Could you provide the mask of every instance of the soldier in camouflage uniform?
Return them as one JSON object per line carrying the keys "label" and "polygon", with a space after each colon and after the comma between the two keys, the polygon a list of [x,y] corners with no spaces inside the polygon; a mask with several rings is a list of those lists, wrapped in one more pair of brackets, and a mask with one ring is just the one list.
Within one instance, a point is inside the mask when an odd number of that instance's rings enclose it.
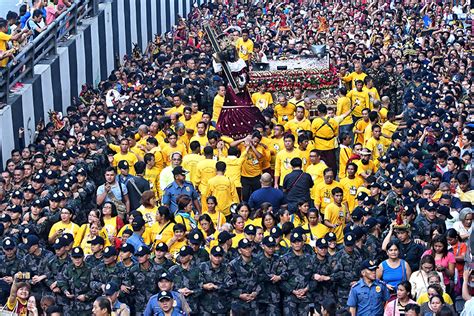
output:
{"label": "soldier in camouflage uniform", "polygon": [[10,285],[13,283],[14,275],[18,272],[23,268],[22,258],[18,257],[16,243],[14,239],[7,237],[2,241],[3,254],[0,260],[1,264],[0,265],[0,279],[4,281]]}
{"label": "soldier in camouflage uniform", "polygon": [[276,240],[271,236],[265,236],[262,241],[263,250],[259,257],[259,262],[261,274],[259,276],[259,281],[262,287],[262,290],[257,300],[259,305],[259,310],[262,315],[273,315],[277,316],[281,314],[281,309],[280,305],[281,301],[280,290],[279,286],[281,279],[280,275],[283,269],[281,265],[281,261],[279,256],[275,254]]}
{"label": "soldier in camouflage uniform", "polygon": [[385,89],[387,84],[388,76],[386,69],[382,68],[380,62],[380,57],[376,55],[372,56],[372,66],[371,68],[367,70],[367,75],[371,77],[373,81],[374,85],[378,92],[381,96],[385,93]]}
{"label": "soldier in camouflage uniform", "polygon": [[146,246],[140,246],[135,253],[138,262],[130,269],[130,277],[132,286],[132,290],[129,295],[133,295],[135,302],[135,313],[142,313],[144,310],[148,301],[153,294],[157,292],[157,276],[160,275],[166,271],[160,266],[153,263],[150,259],[150,249]]}
{"label": "soldier in camouflage uniform", "polygon": [[48,262],[54,257],[53,253],[45,249],[39,245],[40,239],[35,235],[29,235],[26,237],[25,248],[27,251],[27,253],[23,259],[23,265],[28,272],[29,272],[32,279],[32,285],[31,289],[32,293],[40,296],[50,292],[44,281],[47,277],[45,273],[47,266]]}
{"label": "soldier in camouflage uniform", "polygon": [[87,243],[91,244],[91,248],[92,254],[86,257],[85,261],[87,265],[88,265],[93,268],[99,266],[103,261],[103,251],[105,243],[105,240],[100,236],[95,236],[95,238],[93,239],[88,241]]}
{"label": "soldier in camouflage uniform", "polygon": [[193,250],[193,261],[194,261],[196,265],[198,265],[203,262],[205,262],[209,260],[209,253],[202,247],[204,244],[204,237],[199,229],[195,229],[191,230],[188,235],[188,241],[190,246]]}
{"label": "soldier in camouflage uniform", "polygon": [[226,267],[223,263],[223,260],[225,253],[222,247],[218,246],[214,246],[211,250],[210,259],[209,261],[201,263],[199,267],[200,271],[200,276],[202,283],[203,295],[200,304],[200,313],[204,316],[209,316],[213,315],[218,316],[223,316],[228,315],[230,308],[226,301],[227,297],[225,289]]}
{"label": "soldier in camouflage uniform", "polygon": [[239,257],[239,253],[236,249],[232,247],[232,238],[236,236],[235,234],[229,232],[224,230],[224,231],[220,232],[218,236],[218,245],[223,248],[225,253],[224,258],[224,262],[227,263],[231,262],[235,258]]}
{"label": "soldier in camouflage uniform", "polygon": [[248,239],[244,238],[238,242],[238,249],[240,256],[232,260],[227,267],[227,276],[225,282],[231,294],[232,299],[231,308],[232,315],[259,315],[257,299],[262,289],[258,281],[260,274],[258,261],[252,257],[252,248],[251,243]]}
{"label": "soldier in camouflage uniform", "polygon": [[103,258],[103,263],[92,269],[90,286],[95,295],[101,295],[104,293],[106,284],[110,282],[113,282],[120,286],[122,292],[129,291],[131,286],[129,275],[126,270],[117,265],[117,251],[113,246],[105,247]]}
{"label": "soldier in camouflage uniform", "polygon": [[287,316],[292,315],[308,315],[313,301],[313,293],[316,285],[314,280],[315,268],[315,257],[308,254],[303,251],[304,241],[303,235],[297,232],[292,232],[290,236],[291,250],[282,257],[283,272],[281,274],[282,279],[281,283],[281,287],[283,294],[283,315]]}
{"label": "soldier in camouflage uniform", "polygon": [[86,223],[88,213],[96,207],[95,200],[94,195],[95,197],[96,188],[93,182],[87,179],[87,171],[83,168],[78,168],[76,175],[77,182],[75,186],[73,196],[75,200],[79,200],[81,205],[80,212],[76,213],[75,222],[79,225]]}
{"label": "soldier in camouflage uniform", "polygon": [[154,264],[161,266],[161,267],[167,271],[169,271],[171,267],[175,265],[176,264],[165,256],[168,252],[168,247],[166,243],[161,242],[156,245],[155,250],[155,255],[153,259]]}
{"label": "soldier in camouflage uniform", "polygon": [[200,273],[198,268],[193,261],[193,249],[189,246],[183,246],[179,252],[179,264],[171,267],[169,272],[173,275],[175,287],[177,291],[184,295],[189,304],[192,312],[191,315],[199,315],[199,300],[202,290],[202,281],[200,278]]}
{"label": "soldier in camouflage uniform", "polygon": [[356,283],[359,278],[358,269],[359,265],[362,260],[358,253],[354,248],[356,240],[355,236],[350,233],[344,236],[344,248],[337,253],[334,260],[332,262],[333,273],[332,278],[336,286],[336,295],[340,307],[345,307],[351,286]]}
{"label": "soldier in camouflage uniform", "polygon": [[328,255],[328,250],[329,244],[325,238],[321,238],[316,241],[316,257],[314,270],[316,271],[314,278],[316,282],[316,288],[314,297],[316,304],[326,299],[335,299],[334,290],[334,285],[332,281],[332,269],[330,261]]}
{"label": "soldier in camouflage uniform", "polygon": [[55,295],[57,304],[63,307],[68,307],[69,301],[59,287],[57,282],[61,282],[63,268],[71,262],[70,257],[66,249],[67,243],[66,239],[63,237],[59,237],[53,245],[55,251],[55,255],[51,258],[47,264],[46,271],[47,279],[45,280],[46,284],[51,290]]}
{"label": "soldier in camouflage uniform", "polygon": [[376,260],[380,262],[382,260],[383,256],[381,249],[382,243],[380,239],[380,225],[375,218],[370,218],[365,222],[365,226],[368,233],[367,239],[365,243],[365,247],[369,254],[369,260]]}
{"label": "soldier in camouflage uniform", "polygon": [[91,268],[84,263],[84,253],[81,247],[76,247],[72,249],[71,254],[72,261],[65,266],[62,273],[62,278],[58,282],[58,286],[70,302],[66,307],[67,314],[74,315],[90,315],[90,311],[92,307],[92,302],[93,298],[90,286]]}

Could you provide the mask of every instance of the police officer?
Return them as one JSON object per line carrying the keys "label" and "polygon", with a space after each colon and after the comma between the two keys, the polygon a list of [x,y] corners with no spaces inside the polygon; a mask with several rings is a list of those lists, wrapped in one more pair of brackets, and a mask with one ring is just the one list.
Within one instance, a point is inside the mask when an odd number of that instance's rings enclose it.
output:
{"label": "police officer", "polygon": [[3,252],[3,256],[1,259],[2,263],[0,265],[0,279],[10,285],[14,282],[14,276],[17,272],[21,271],[22,267],[22,258],[18,257],[17,252],[17,248],[16,241],[10,237],[5,237],[2,243]]}
{"label": "police officer", "polygon": [[67,244],[67,240],[63,237],[59,237],[61,238],[57,238],[53,245],[53,248],[56,254],[48,261],[46,271],[47,279],[45,280],[46,284],[55,295],[57,304],[63,307],[68,307],[69,301],[61,290],[58,285],[58,280],[62,277],[61,273],[65,266],[69,264],[71,260],[66,248]]}
{"label": "police officer", "polygon": [[389,291],[385,284],[376,279],[376,270],[378,266],[374,261],[368,260],[364,260],[361,264],[361,278],[350,290],[349,297],[346,304],[348,305],[352,316],[359,315],[383,315],[384,311],[384,306],[386,302],[390,297]]}
{"label": "police officer", "polygon": [[262,289],[258,281],[260,273],[259,269],[259,265],[256,259],[252,257],[252,244],[248,239],[244,238],[238,242],[238,251],[240,255],[229,263],[226,280],[227,287],[230,292],[232,298],[231,309],[232,315],[259,315],[257,302],[257,298]]}
{"label": "police officer", "polygon": [[281,274],[282,279],[281,283],[281,287],[283,294],[283,315],[307,315],[311,307],[310,303],[313,302],[313,293],[315,286],[313,278],[316,271],[314,270],[315,264],[314,256],[304,252],[304,238],[302,234],[298,232],[292,232],[290,236],[291,250],[282,257],[283,272]]}
{"label": "police officer", "polygon": [[113,315],[118,315],[122,316],[130,315],[130,309],[128,305],[120,302],[118,299],[120,293],[120,289],[118,285],[113,282],[111,282],[106,284],[105,291],[105,296],[110,300],[112,307],[112,311]]}
{"label": "police officer", "polygon": [[189,246],[183,246],[179,252],[178,264],[170,268],[170,272],[173,276],[173,281],[178,291],[183,294],[188,302],[191,309],[191,315],[199,315],[199,300],[202,290],[202,282],[200,278],[199,270],[193,259],[193,249]]}
{"label": "police officer", "polygon": [[93,298],[91,290],[89,286],[91,274],[91,269],[84,261],[84,253],[83,249],[79,247],[74,247],[71,252],[71,262],[67,263],[62,273],[62,277],[58,281],[58,286],[65,295],[69,301],[69,304],[65,308],[70,314],[79,315],[89,315],[92,307],[92,302]]}
{"label": "police officer", "polygon": [[262,287],[262,291],[257,299],[259,306],[259,310],[262,315],[273,315],[277,316],[281,314],[280,304],[281,300],[279,285],[282,277],[280,275],[283,269],[281,265],[281,261],[279,256],[275,254],[276,240],[273,236],[265,236],[262,241],[262,248],[263,250],[259,256],[259,262],[261,274],[260,275],[259,281]]}
{"label": "police officer", "polygon": [[226,274],[226,267],[223,263],[225,253],[223,248],[220,246],[214,246],[211,250],[209,258],[210,260],[206,262],[202,262],[199,267],[200,271],[200,276],[202,283],[202,287],[203,295],[200,304],[200,311],[201,315],[208,316],[212,315],[221,316],[228,315],[230,308],[226,301],[227,296],[224,289]]}
{"label": "police officer", "polygon": [[209,253],[202,247],[204,243],[204,237],[202,233],[199,229],[195,228],[195,229],[191,230],[188,235],[188,241],[190,246],[193,250],[193,259],[196,265],[198,265],[201,263],[209,260]]}
{"label": "police officer", "polygon": [[164,189],[163,195],[162,204],[168,206],[173,213],[178,212],[177,197],[182,194],[187,195],[192,199],[194,207],[200,213],[201,207],[198,200],[199,196],[192,183],[185,180],[188,171],[184,170],[182,166],[176,166],[173,170],[174,181]]}
{"label": "police officer", "polygon": [[[329,244],[325,238],[321,238],[316,241],[316,252],[315,269],[316,273],[313,278],[316,282],[315,299],[316,305],[326,299],[335,299],[334,288],[331,276],[332,276],[332,268],[329,260],[328,251]],[[318,309],[319,306],[314,306]]]}
{"label": "police officer", "polygon": [[[158,276],[158,287],[159,291],[166,291],[170,292],[176,304],[176,308],[183,311],[187,314],[189,314],[190,309],[188,304],[186,300],[182,294],[178,292],[173,290],[174,285],[173,282],[173,276],[169,273],[165,272]],[[143,316],[150,316],[159,315],[160,312],[162,312],[161,308],[158,302],[158,294],[156,294],[151,297],[146,306]]]}
{"label": "police officer", "polygon": [[344,248],[339,251],[332,262],[333,272],[332,277],[336,287],[336,295],[338,299],[338,304],[342,307],[346,306],[347,299],[351,286],[357,282],[358,276],[358,269],[361,261],[361,257],[355,249],[355,245],[356,239],[354,235],[349,233],[344,236]]}
{"label": "police officer", "polygon": [[176,264],[165,256],[168,254],[169,249],[166,243],[161,242],[156,245],[155,250],[155,255],[153,259],[154,264],[161,266],[164,270],[169,271],[170,268]]}
{"label": "police officer", "polygon": [[32,287],[31,289],[34,294],[42,295],[49,292],[46,286],[44,281],[47,277],[46,273],[45,273],[48,262],[53,257],[53,253],[47,250],[40,246],[39,242],[40,242],[39,238],[35,235],[29,235],[26,237],[25,248],[27,253],[23,259],[23,265],[31,275]]}
{"label": "police officer", "polygon": [[218,245],[223,248],[225,254],[224,257],[224,262],[229,262],[238,257],[239,255],[238,251],[234,248],[232,246],[232,240],[236,235],[225,230],[223,230],[223,231],[219,233],[217,240],[218,240]]}
{"label": "police officer", "polygon": [[150,259],[150,249],[146,246],[140,246],[135,253],[138,262],[130,269],[130,276],[132,287],[132,289],[123,288],[125,293],[133,294],[135,301],[135,313],[141,313],[145,310],[146,304],[153,294],[157,292],[156,286],[157,282],[155,277],[166,271],[162,267],[154,264]]}
{"label": "police officer", "polygon": [[178,309],[175,305],[174,299],[172,293],[168,291],[160,291],[157,296],[157,300],[162,311],[162,314],[157,314],[160,315],[164,315],[177,316],[186,315],[182,310]]}
{"label": "police officer", "polygon": [[91,246],[92,255],[87,256],[85,260],[86,264],[87,264],[91,267],[96,267],[102,263],[103,259],[103,251],[105,243],[105,240],[100,236],[95,236],[95,238],[91,240],[87,241]]}

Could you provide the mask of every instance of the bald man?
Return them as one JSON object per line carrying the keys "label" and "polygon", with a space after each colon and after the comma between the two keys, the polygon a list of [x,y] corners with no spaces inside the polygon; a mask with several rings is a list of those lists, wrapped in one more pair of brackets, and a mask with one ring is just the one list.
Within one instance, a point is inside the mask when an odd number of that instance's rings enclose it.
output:
{"label": "bald man", "polygon": [[257,209],[261,207],[262,203],[266,202],[271,203],[274,211],[279,210],[281,206],[286,204],[282,190],[276,189],[272,186],[273,180],[272,176],[268,173],[263,173],[260,180],[261,188],[253,192],[250,197],[249,202],[252,209]]}

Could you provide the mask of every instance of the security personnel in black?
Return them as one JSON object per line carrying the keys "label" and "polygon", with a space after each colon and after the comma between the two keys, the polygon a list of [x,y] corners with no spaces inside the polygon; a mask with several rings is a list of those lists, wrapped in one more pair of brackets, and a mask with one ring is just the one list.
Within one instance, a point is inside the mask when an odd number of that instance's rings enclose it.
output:
{"label": "security personnel in black", "polygon": [[44,239],[48,239],[47,238],[48,231],[46,231],[47,223],[47,218],[43,209],[44,202],[39,199],[34,199],[31,204],[29,210],[24,217],[24,221],[27,221],[27,225],[21,225],[26,228],[29,228],[32,233],[40,237],[44,237]]}
{"label": "security personnel in black", "polygon": [[281,228],[277,226],[274,226],[270,231],[270,236],[272,236],[276,241],[275,254],[281,256],[287,253],[287,252],[291,249],[283,245],[283,243],[281,243],[283,235]]}
{"label": "security personnel in black", "polygon": [[203,262],[199,265],[200,275],[202,286],[203,295],[200,301],[200,313],[204,316],[209,316],[213,315],[218,316],[224,316],[229,314],[230,307],[226,300],[228,296],[225,290],[226,267],[223,263],[225,252],[221,246],[214,246],[211,250],[210,259],[209,261]]}
{"label": "security personnel in black", "polygon": [[90,286],[95,295],[102,295],[105,291],[105,287],[108,282],[113,282],[120,286],[121,291],[125,293],[131,289],[131,285],[128,273],[124,269],[117,265],[117,252],[114,246],[110,246],[105,248],[103,256],[103,262],[91,271],[91,279]]}
{"label": "security personnel in black", "polygon": [[13,282],[14,275],[18,272],[20,272],[23,267],[22,262],[22,258],[18,257],[17,252],[17,247],[16,242],[12,237],[7,237],[3,239],[2,245],[3,251],[3,255],[0,259],[1,264],[0,265],[0,279],[11,285]]}
{"label": "security personnel in black", "polygon": [[88,241],[87,243],[91,244],[91,247],[92,255],[87,256],[85,260],[86,264],[93,268],[99,266],[103,261],[103,251],[105,243],[105,241],[102,236],[97,236],[93,239]]}
{"label": "security personnel in black", "polygon": [[129,293],[134,296],[135,302],[135,312],[141,314],[145,309],[147,303],[151,296],[157,292],[157,276],[166,271],[160,266],[154,264],[150,259],[150,249],[146,246],[140,246],[135,253],[138,262],[130,269],[130,278],[132,286],[131,290],[125,289],[124,294]]}
{"label": "security personnel in black", "polygon": [[153,259],[154,264],[161,266],[161,267],[167,271],[169,271],[170,268],[176,264],[165,256],[169,251],[168,247],[166,243],[161,242],[156,245],[155,250],[155,255]]}
{"label": "security personnel in black", "polygon": [[281,261],[279,256],[275,254],[276,240],[271,236],[265,236],[262,241],[262,247],[263,251],[259,257],[259,262],[261,274],[259,276],[259,281],[262,287],[262,291],[257,299],[259,306],[259,312],[263,315],[273,315],[277,316],[281,314],[280,304],[281,300],[279,284],[281,280],[281,276],[280,275],[282,271]]}
{"label": "security personnel in black", "polygon": [[39,238],[35,235],[30,235],[26,236],[26,241],[24,245],[27,253],[23,259],[23,266],[30,272],[32,288],[31,286],[31,292],[40,296],[50,292],[44,281],[47,279],[46,269],[49,261],[54,257],[53,253],[47,250],[40,246],[40,242]]}
{"label": "security personnel in black", "polygon": [[227,270],[226,284],[228,291],[230,291],[232,299],[231,308],[232,315],[238,316],[243,315],[260,315],[258,308],[257,299],[262,289],[262,288],[258,281],[260,273],[258,260],[252,256],[252,244],[248,239],[244,238],[238,242],[238,249],[240,256],[231,261],[228,265]]}
{"label": "security personnel in black", "polygon": [[204,243],[204,237],[202,233],[199,229],[198,230],[197,228],[190,231],[187,237],[188,237],[188,242],[190,246],[193,250],[193,261],[194,261],[196,265],[198,265],[203,262],[205,262],[209,260],[209,253],[202,247]]}
{"label": "security personnel in black", "polygon": [[46,272],[47,278],[45,281],[47,285],[50,289],[55,295],[57,304],[63,307],[63,308],[69,305],[69,301],[61,290],[58,285],[58,280],[62,279],[62,272],[65,266],[71,262],[71,259],[67,251],[67,240],[63,237],[59,237],[53,245],[55,251],[55,255],[48,261]]}
{"label": "security personnel in black", "polygon": [[200,272],[193,259],[193,249],[189,246],[184,246],[179,250],[178,264],[170,268],[170,272],[173,276],[175,289],[184,295],[191,309],[191,315],[199,315],[199,301],[202,291],[202,282],[200,278]]}
{"label": "security personnel in black", "polygon": [[382,250],[381,251],[382,243],[380,238],[381,232],[380,225],[375,218],[369,218],[365,223],[365,228],[368,233],[367,238],[365,242],[365,247],[367,250],[369,256],[368,260],[376,260],[380,261],[383,257]]}
{"label": "security personnel in black", "polygon": [[232,248],[232,238],[236,236],[235,234],[229,232],[224,230],[224,231],[220,232],[217,239],[218,239],[218,245],[223,248],[223,249],[225,253],[224,258],[224,262],[227,263],[238,257],[239,257],[239,255],[238,251],[234,248]]}
{"label": "security personnel in black", "polygon": [[76,184],[77,188],[73,194],[74,199],[80,200],[80,204],[81,206],[80,210],[76,215],[75,222],[80,225],[87,221],[87,215],[95,206],[95,197],[94,199],[96,188],[94,183],[87,178],[87,172],[84,168],[80,168],[77,170],[76,177],[77,182]]}
{"label": "security personnel in black", "polygon": [[330,261],[328,255],[328,249],[329,245],[325,238],[321,238],[316,241],[316,253],[315,268],[316,274],[314,275],[314,279],[316,282],[315,296],[316,308],[317,310],[319,307],[318,303],[326,299],[335,299],[334,290],[334,286],[331,277],[332,273],[332,269]]}
{"label": "security personnel in black", "polygon": [[93,298],[90,286],[91,269],[84,261],[84,253],[81,247],[74,247],[71,252],[71,262],[66,265],[63,270],[62,276],[58,281],[58,286],[70,302],[65,308],[67,313],[73,315],[90,315],[90,311],[92,307]]}

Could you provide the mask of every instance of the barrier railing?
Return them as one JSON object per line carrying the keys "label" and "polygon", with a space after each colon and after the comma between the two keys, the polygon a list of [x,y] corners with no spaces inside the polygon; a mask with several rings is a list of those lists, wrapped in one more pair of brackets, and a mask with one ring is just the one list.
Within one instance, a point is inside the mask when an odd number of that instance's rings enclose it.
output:
{"label": "barrier railing", "polygon": [[64,12],[59,16],[42,32],[32,41],[25,46],[21,48],[20,52],[10,60],[6,67],[0,69],[0,103],[7,103],[10,90],[18,83],[33,77],[34,67],[38,62],[46,57],[56,54],[59,41],[66,40],[69,36],[77,34],[78,23],[87,16],[97,16],[99,0],[77,0]]}

